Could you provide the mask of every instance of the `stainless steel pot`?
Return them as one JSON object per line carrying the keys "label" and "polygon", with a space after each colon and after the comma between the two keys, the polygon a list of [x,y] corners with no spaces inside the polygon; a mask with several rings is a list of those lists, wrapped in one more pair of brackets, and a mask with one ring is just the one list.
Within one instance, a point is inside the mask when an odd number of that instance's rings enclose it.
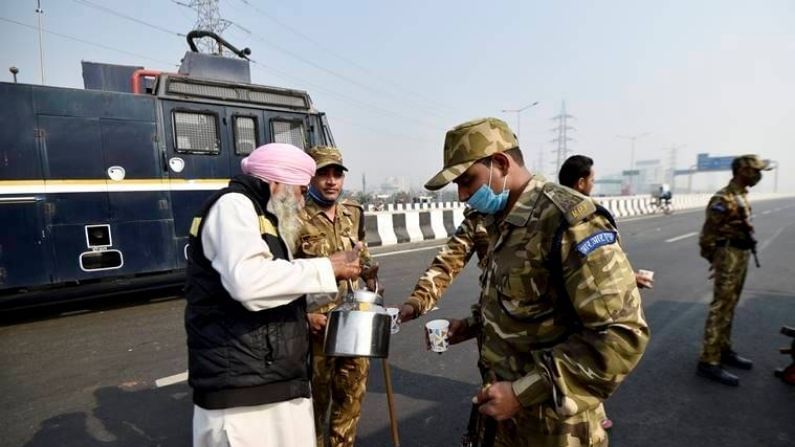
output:
{"label": "stainless steel pot", "polygon": [[380,312],[356,310],[346,310],[341,308],[330,312],[326,327],[324,346],[324,353],[328,356],[351,357],[369,357],[384,358],[388,357],[391,323],[391,318],[388,314]]}

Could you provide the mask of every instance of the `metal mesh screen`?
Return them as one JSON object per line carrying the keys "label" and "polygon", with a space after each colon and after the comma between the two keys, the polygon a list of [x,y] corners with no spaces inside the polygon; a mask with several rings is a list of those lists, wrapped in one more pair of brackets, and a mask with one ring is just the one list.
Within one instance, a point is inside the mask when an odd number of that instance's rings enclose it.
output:
{"label": "metal mesh screen", "polygon": [[256,133],[256,122],[254,118],[250,117],[235,117],[234,125],[236,153],[246,155],[251,153],[255,149],[257,144]]}
{"label": "metal mesh screen", "polygon": [[236,86],[226,86],[204,83],[194,80],[171,79],[167,85],[168,93],[230,101],[235,101],[287,107],[295,109],[306,109],[310,107],[310,102],[308,97],[305,93],[299,92],[276,91],[263,88]]}
{"label": "metal mesh screen", "polygon": [[217,120],[215,115],[206,113],[184,112],[174,111],[173,115],[175,142],[176,150],[181,151],[199,153],[216,154],[220,152],[219,141],[217,133]]}
{"label": "metal mesh screen", "polygon": [[305,149],[305,135],[303,122],[297,121],[280,121],[274,120],[271,122],[274,138],[273,136],[274,142],[291,144],[302,149]]}

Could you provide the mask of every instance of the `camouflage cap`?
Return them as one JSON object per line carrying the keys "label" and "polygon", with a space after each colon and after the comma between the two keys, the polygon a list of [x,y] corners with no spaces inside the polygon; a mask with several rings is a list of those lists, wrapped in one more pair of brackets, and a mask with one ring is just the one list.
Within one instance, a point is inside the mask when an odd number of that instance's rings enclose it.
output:
{"label": "camouflage cap", "polygon": [[318,170],[327,166],[332,165],[340,166],[343,170],[348,171],[347,167],[344,166],[341,153],[338,148],[326,146],[314,146],[306,152],[313,158],[316,163]]}
{"label": "camouflage cap", "polygon": [[758,155],[752,154],[746,154],[748,155],[737,156],[733,161],[733,168],[735,165],[737,169],[748,166],[754,169],[761,170],[772,170],[773,168],[769,160],[765,160],[761,159]]}
{"label": "camouflage cap", "polygon": [[465,172],[476,161],[494,154],[518,147],[517,139],[511,130],[505,122],[496,118],[482,118],[460,124],[447,132],[444,145],[444,168],[425,184],[425,188],[429,190],[437,190],[443,187]]}

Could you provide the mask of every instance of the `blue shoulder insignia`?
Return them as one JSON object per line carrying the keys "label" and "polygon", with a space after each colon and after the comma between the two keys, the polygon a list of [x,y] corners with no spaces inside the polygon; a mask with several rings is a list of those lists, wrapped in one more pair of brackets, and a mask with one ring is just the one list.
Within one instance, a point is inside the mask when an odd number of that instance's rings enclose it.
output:
{"label": "blue shoulder insignia", "polygon": [[605,245],[616,243],[617,239],[617,233],[614,231],[602,231],[593,234],[577,244],[575,248],[584,256],[586,256],[598,248]]}
{"label": "blue shoulder insignia", "polygon": [[727,211],[727,209],[724,203],[717,201],[710,208],[711,210],[719,213],[723,213]]}

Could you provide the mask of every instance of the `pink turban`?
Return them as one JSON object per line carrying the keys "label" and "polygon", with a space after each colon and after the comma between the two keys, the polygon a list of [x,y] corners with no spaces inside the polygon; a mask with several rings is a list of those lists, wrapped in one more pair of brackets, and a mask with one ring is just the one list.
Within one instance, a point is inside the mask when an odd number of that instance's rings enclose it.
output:
{"label": "pink turban", "polygon": [[316,164],[310,156],[300,149],[290,144],[276,143],[270,143],[257,148],[247,157],[241,160],[241,168],[243,173],[258,177],[268,182],[276,182],[291,185],[303,186],[308,184],[316,169]]}

